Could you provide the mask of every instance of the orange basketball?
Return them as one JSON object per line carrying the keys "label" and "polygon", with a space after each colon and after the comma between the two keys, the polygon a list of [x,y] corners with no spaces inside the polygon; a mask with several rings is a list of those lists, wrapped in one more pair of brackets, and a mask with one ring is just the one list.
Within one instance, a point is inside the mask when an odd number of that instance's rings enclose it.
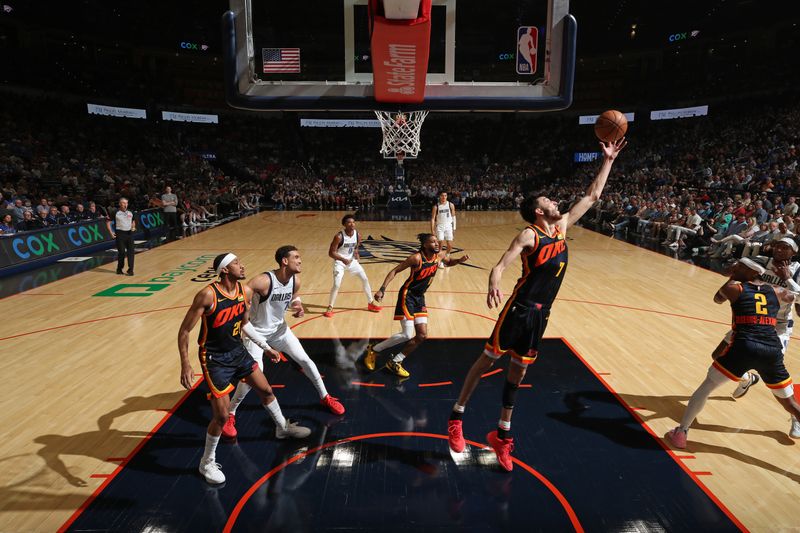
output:
{"label": "orange basketball", "polygon": [[608,142],[614,142],[623,137],[626,133],[628,124],[625,115],[619,111],[615,110],[609,110],[604,112],[598,117],[594,127],[595,134],[601,141]]}

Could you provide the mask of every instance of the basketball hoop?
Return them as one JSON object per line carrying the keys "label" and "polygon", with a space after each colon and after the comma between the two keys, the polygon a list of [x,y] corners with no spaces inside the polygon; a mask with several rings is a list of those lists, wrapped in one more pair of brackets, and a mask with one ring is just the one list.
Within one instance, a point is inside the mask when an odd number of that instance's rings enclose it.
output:
{"label": "basketball hoop", "polygon": [[421,150],[420,139],[421,127],[429,111],[415,111],[404,113],[393,113],[382,111],[374,111],[380,123],[383,134],[383,140],[380,152],[386,157],[395,157],[400,165],[405,157],[416,157]]}

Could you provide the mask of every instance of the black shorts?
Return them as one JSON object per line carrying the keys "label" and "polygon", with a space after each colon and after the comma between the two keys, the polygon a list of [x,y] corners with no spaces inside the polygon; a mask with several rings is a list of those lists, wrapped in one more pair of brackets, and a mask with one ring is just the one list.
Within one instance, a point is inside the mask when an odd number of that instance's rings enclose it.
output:
{"label": "black shorts", "polygon": [[424,294],[418,295],[407,292],[404,299],[401,292],[396,305],[394,320],[400,320],[405,319],[412,320],[418,317],[427,317],[427,311]]}
{"label": "black shorts", "polygon": [[209,397],[219,398],[230,393],[235,388],[234,384],[252,374],[258,365],[242,344],[229,352],[221,353],[209,352],[201,347],[199,355],[202,371],[211,392]]}
{"label": "black shorts", "polygon": [[534,362],[538,354],[538,347],[547,325],[550,312],[549,308],[545,308],[540,304],[525,305],[517,302],[509,301],[503,310],[488,341],[485,346],[485,353],[491,357],[498,358],[506,353],[522,364],[529,364]]}
{"label": "black shorts", "polygon": [[745,372],[751,369],[756,370],[769,389],[781,389],[787,386],[791,381],[790,375],[785,368],[781,344],[776,338],[776,344],[767,344],[752,340],[739,340],[734,337],[734,341],[713,364],[715,368],[734,381],[738,381]]}

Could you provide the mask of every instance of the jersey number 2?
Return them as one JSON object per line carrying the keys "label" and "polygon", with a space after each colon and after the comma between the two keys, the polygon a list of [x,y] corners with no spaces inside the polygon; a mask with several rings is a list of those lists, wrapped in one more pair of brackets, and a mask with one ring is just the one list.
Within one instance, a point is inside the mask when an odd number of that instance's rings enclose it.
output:
{"label": "jersey number 2", "polygon": [[755,308],[756,314],[763,315],[768,315],[767,304],[767,299],[765,295],[760,293],[754,294],[755,304],[756,302]]}

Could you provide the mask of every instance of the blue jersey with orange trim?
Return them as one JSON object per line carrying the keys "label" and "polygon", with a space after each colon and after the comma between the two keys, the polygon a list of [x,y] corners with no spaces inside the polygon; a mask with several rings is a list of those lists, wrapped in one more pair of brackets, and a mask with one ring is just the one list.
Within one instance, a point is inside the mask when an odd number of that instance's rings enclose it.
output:
{"label": "blue jersey with orange trim", "polygon": [[438,254],[434,254],[432,259],[428,259],[424,256],[424,252],[419,252],[422,262],[420,266],[412,271],[409,277],[401,288],[401,293],[405,294],[409,293],[415,296],[420,296],[424,294],[432,282],[438,268],[438,265],[440,260]]}
{"label": "blue jersey with orange trim", "polygon": [[241,283],[237,281],[235,293],[231,295],[224,292],[217,282],[210,284],[214,297],[214,302],[209,310],[203,315],[198,343],[202,349],[217,353],[225,353],[234,349],[242,344],[241,335],[241,328],[247,305],[244,292]]}
{"label": "blue jersey with orange trim", "polygon": [[553,229],[553,235],[549,235],[540,227],[533,225],[529,225],[535,236],[535,245],[524,249],[521,255],[522,263],[522,275],[518,280],[511,298],[516,302],[529,306],[540,303],[543,308],[549,308],[554,300],[562,283],[566,269],[568,260],[567,246],[563,235],[557,227]]}
{"label": "blue jersey with orange trim", "polygon": [[765,343],[780,342],[775,327],[779,310],[781,305],[773,287],[767,283],[759,284],[747,283],[740,284],[741,292],[738,298],[731,302],[732,316],[732,327],[735,332],[734,340],[753,340]]}

